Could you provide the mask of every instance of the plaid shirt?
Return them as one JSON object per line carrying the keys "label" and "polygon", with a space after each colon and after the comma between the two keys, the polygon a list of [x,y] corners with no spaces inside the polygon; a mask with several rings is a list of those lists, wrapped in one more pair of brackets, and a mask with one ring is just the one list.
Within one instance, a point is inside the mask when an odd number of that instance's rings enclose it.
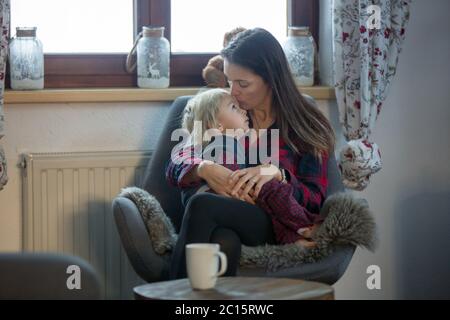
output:
{"label": "plaid shirt", "polygon": [[[322,220],[319,213],[326,196],[327,182],[327,172],[328,154],[322,153],[322,163],[311,154],[296,155],[280,136],[279,141],[279,166],[288,172],[288,183],[282,183],[274,179],[264,184],[255,203],[271,216],[274,231],[277,243],[285,244],[294,242],[302,237],[296,232],[300,228],[307,227]],[[204,181],[191,182],[189,185],[182,180],[187,173],[203,160],[194,156],[194,147],[182,150],[174,158],[175,162],[170,159],[166,167],[166,178],[169,183],[180,188],[191,187],[204,183]],[[259,139],[253,144],[245,143],[246,154],[250,148],[257,147]],[[267,130],[276,129],[275,123]],[[266,139],[269,144],[272,139]]]}

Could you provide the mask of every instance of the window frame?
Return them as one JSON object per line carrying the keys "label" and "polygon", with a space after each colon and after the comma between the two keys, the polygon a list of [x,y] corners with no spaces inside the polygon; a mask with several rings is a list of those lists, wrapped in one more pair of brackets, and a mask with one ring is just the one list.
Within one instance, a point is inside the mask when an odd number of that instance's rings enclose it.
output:
{"label": "window frame", "polygon": [[[125,65],[127,54],[109,54],[44,54],[44,88],[88,88],[111,87],[137,87],[137,78],[135,72],[131,74],[126,72]],[[183,53],[171,53],[170,60],[170,87],[205,86],[200,72],[206,65],[209,59],[218,53],[193,53],[189,54]],[[134,18],[134,34],[137,35],[144,25],[165,26],[165,36],[170,42],[171,34],[170,0],[134,0]],[[319,23],[319,0],[288,0],[288,25],[296,25],[309,26],[313,36],[318,45]],[[9,78],[5,86],[9,87]]]}

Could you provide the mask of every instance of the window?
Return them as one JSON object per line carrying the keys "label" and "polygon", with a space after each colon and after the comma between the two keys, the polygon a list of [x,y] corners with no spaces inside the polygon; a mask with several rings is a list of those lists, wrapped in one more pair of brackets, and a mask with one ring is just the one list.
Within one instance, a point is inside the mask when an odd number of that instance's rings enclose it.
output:
{"label": "window", "polygon": [[[133,45],[133,2],[129,0],[58,0],[12,0],[11,35],[14,35],[17,26],[30,26],[37,27],[37,36],[43,42],[44,53],[127,53]],[[46,14],[50,11],[56,14]]]}
{"label": "window", "polygon": [[[44,42],[45,58],[45,88],[127,87],[136,87],[136,75],[127,73],[125,69],[126,53],[131,49],[133,36],[137,34],[144,25],[152,25],[165,26],[165,35],[172,44],[171,65],[171,86],[204,86],[201,71],[211,57],[217,54],[222,45],[223,30],[227,30],[237,25],[252,27],[261,24],[276,36],[281,37],[287,25],[305,25],[310,27],[316,40],[318,34],[319,0],[269,0],[263,1],[245,0],[246,3],[258,3],[258,14],[249,14],[241,24],[238,19],[242,19],[236,14],[231,14],[236,20],[221,20],[220,24],[215,20],[215,26],[213,35],[208,36],[208,42],[198,41],[183,41],[189,28],[197,29],[199,39],[203,39],[205,33],[187,19],[197,8],[211,8],[214,13],[210,16],[225,12],[229,8],[242,8],[242,12],[246,12],[244,1],[194,0],[26,0],[11,0],[12,27],[26,23],[38,24],[40,17],[44,24],[37,29],[38,37]],[[63,29],[58,22],[64,23],[64,34],[75,33],[70,36],[72,43],[63,43],[58,40],[54,45],[54,39],[65,37],[60,33],[53,33],[50,39],[45,39],[45,28],[51,31]],[[267,3],[266,10],[272,12],[270,16],[282,16],[282,11],[287,11],[286,18],[271,19],[262,11],[261,3]],[[206,17],[206,9],[202,9],[200,17]],[[279,4],[278,8],[271,7],[275,3]],[[82,34],[82,40],[74,40]],[[11,29],[11,34],[15,35],[15,29]],[[19,8],[27,5],[26,10]],[[265,18],[261,20],[251,20],[257,18]],[[197,17],[193,21],[201,21]],[[130,20],[134,24],[130,28]],[[230,22],[229,26],[224,21]]]}
{"label": "window", "polygon": [[[227,32],[236,27],[242,27],[246,28],[261,27],[266,29],[272,33],[279,41],[283,41],[286,36],[287,24],[287,12],[286,8],[287,2],[278,0],[267,0],[263,1],[259,0],[229,0],[225,2],[222,0],[197,0],[193,1],[179,0],[171,0],[171,40],[172,52],[177,53],[188,52],[192,53],[219,52],[222,48],[223,35]],[[205,14],[205,8],[215,8],[214,13],[209,14]],[[255,8],[259,9],[255,15]],[[194,41],[197,37],[200,41]]]}

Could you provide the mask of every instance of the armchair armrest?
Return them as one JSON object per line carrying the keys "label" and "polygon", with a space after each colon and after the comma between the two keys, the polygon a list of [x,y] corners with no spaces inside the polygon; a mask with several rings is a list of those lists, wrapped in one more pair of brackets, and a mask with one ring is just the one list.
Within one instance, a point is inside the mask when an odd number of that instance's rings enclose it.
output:
{"label": "armchair armrest", "polygon": [[168,267],[169,261],[155,253],[147,230],[140,213],[135,205],[130,199],[123,197],[116,197],[113,202],[113,212],[116,224],[122,244],[129,259],[136,273],[145,281],[150,282],[161,281],[168,278]]}
{"label": "armchair armrest", "polygon": [[[15,252],[13,253],[0,253],[0,299],[22,300],[23,299],[27,300],[31,299],[48,300],[61,299],[66,300],[81,299],[94,300],[101,298],[101,289],[102,285],[98,275],[93,267],[83,259],[76,256],[58,253],[26,252]],[[71,276],[67,272],[69,266],[74,265],[80,268],[81,276],[80,282],[81,288],[74,290],[69,289],[67,285],[68,277]]]}

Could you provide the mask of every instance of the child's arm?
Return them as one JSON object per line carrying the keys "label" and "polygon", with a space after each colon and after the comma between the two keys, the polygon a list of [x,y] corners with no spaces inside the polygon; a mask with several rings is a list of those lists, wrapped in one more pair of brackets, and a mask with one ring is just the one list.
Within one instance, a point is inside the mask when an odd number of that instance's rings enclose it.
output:
{"label": "child's arm", "polygon": [[202,159],[195,156],[194,149],[193,145],[188,148],[184,148],[177,153],[172,154],[166,166],[166,179],[171,185],[181,187],[192,187],[200,185],[202,183],[201,179],[198,175],[198,166],[202,163]]}

